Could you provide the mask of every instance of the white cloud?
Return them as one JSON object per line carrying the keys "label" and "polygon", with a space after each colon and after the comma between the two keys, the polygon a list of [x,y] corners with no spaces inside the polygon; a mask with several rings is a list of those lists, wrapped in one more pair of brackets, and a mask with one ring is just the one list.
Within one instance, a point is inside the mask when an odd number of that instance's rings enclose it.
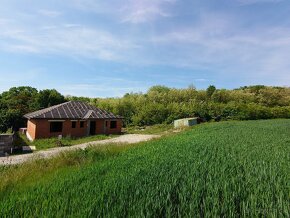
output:
{"label": "white cloud", "polygon": [[201,79],[196,79],[193,81],[200,82],[208,82],[208,80],[207,79],[199,78]]}
{"label": "white cloud", "polygon": [[260,3],[277,3],[285,0],[237,0],[239,4],[244,5],[248,5]]}
{"label": "white cloud", "polygon": [[135,24],[144,23],[148,22],[153,21],[159,18],[172,16],[169,8],[178,0],[133,0],[121,1],[117,0],[109,1],[80,0],[74,0],[75,7],[81,10],[91,11],[100,14],[108,14],[118,20],[122,22],[126,22]]}
{"label": "white cloud", "polygon": [[32,81],[33,82],[38,81],[40,77],[41,79],[44,73],[44,70],[39,68],[34,69],[26,70],[25,70],[21,72],[17,71],[7,71],[9,72],[2,70],[0,72],[0,93],[1,93],[8,90],[12,87],[21,86],[30,86]]}
{"label": "white cloud", "polygon": [[58,11],[51,10],[47,10],[43,9],[42,10],[38,10],[38,13],[41,15],[53,18],[60,16],[62,13]]}
{"label": "white cloud", "polygon": [[142,23],[154,20],[158,18],[159,17],[169,17],[172,15],[164,8],[170,4],[172,4],[176,2],[172,0],[131,0],[126,6],[121,9],[122,14],[124,14],[122,21],[124,22],[137,23]]}
{"label": "white cloud", "polygon": [[124,55],[132,49],[137,47],[131,42],[120,37],[116,37],[108,32],[88,27],[84,27],[77,25],[68,24],[62,25],[45,26],[38,29],[37,28],[21,27],[18,28],[16,24],[14,28],[13,23],[3,27],[0,37],[13,41],[13,43],[8,43],[4,40],[0,45],[1,48],[7,51],[31,53],[40,53],[57,54],[82,56],[88,58],[95,58],[105,60],[121,60],[125,58]]}
{"label": "white cloud", "polygon": [[35,46],[26,45],[22,45],[12,44],[13,45],[8,45],[5,47],[7,51],[21,53],[39,53],[38,47],[37,49]]}
{"label": "white cloud", "polygon": [[[242,13],[235,14],[212,9],[208,7],[192,12],[183,8],[189,3],[183,3],[176,0],[128,0],[122,1],[116,0],[108,1],[86,0],[66,0],[61,10],[38,10],[42,8],[51,8],[46,6],[31,8],[35,13],[26,12],[18,19],[19,12],[5,17],[14,19],[0,18],[0,50],[21,53],[33,53],[68,56],[83,62],[85,66],[88,58],[121,62],[128,65],[142,67],[155,65],[163,67],[182,69],[191,69],[192,81],[205,82],[197,78],[207,78],[209,82],[215,80],[211,74],[221,75],[225,78],[243,77],[272,78],[275,72],[280,80],[290,84],[289,74],[290,63],[287,59],[290,55],[290,28],[280,25],[262,24],[253,17],[246,18]],[[279,2],[272,0],[234,0],[242,5],[266,2]],[[178,13],[178,19],[170,19],[170,22],[160,24],[158,21],[170,16],[174,18],[175,14],[183,10],[187,12],[186,16]],[[159,72],[163,75],[157,81],[166,80],[166,72]],[[150,23],[149,30],[142,27],[141,23]],[[243,25],[253,21],[250,27],[244,28]],[[207,73],[210,75],[200,74],[196,75],[198,71]],[[181,3],[177,9],[173,10],[177,3]],[[177,75],[173,75],[171,80],[176,80]],[[180,83],[188,80],[185,78],[181,78]],[[75,2],[67,7],[67,2]],[[244,9],[236,6],[235,10]],[[136,86],[128,84],[128,88]],[[89,86],[92,90],[98,88]],[[77,13],[74,17],[70,13]],[[89,69],[92,73],[94,69]],[[152,72],[147,73],[152,76]]]}
{"label": "white cloud", "polygon": [[259,27],[248,29],[242,29],[238,27],[232,18],[223,15],[223,16],[212,17],[211,19],[202,19],[191,27],[181,28],[177,28],[173,31],[162,34],[156,37],[152,37],[152,42],[162,48],[166,48],[171,47],[172,56],[168,56],[162,61],[181,67],[185,67],[212,72],[225,78],[251,78],[257,81],[264,81],[276,75],[275,77],[279,83],[284,82],[285,84],[290,82],[290,63],[287,57],[290,57],[290,28],[280,27]]}
{"label": "white cloud", "polygon": [[96,84],[89,84],[83,83],[81,84],[75,84],[63,85],[57,88],[62,94],[67,95],[79,96],[98,97],[122,97],[125,93],[129,93],[137,90],[144,91],[149,87],[140,84],[137,86],[129,86],[128,84],[124,84],[123,86],[119,84],[114,86],[111,84],[102,83]]}

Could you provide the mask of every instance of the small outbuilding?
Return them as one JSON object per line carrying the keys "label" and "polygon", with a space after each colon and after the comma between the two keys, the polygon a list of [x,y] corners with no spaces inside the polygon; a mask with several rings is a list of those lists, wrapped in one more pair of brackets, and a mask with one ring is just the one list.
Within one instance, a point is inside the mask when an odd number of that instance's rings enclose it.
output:
{"label": "small outbuilding", "polygon": [[24,115],[24,117],[28,119],[27,125],[27,129],[26,133],[27,137],[31,141],[35,139],[62,136],[81,137],[90,135],[103,134],[117,134],[121,133],[122,123],[123,118],[119,116],[101,109],[95,107],[86,103],[78,101],[70,101]]}
{"label": "small outbuilding", "polygon": [[198,124],[198,118],[194,118],[196,117],[192,118],[188,118],[180,119],[174,121],[174,128],[178,128],[183,127],[192,126]]}

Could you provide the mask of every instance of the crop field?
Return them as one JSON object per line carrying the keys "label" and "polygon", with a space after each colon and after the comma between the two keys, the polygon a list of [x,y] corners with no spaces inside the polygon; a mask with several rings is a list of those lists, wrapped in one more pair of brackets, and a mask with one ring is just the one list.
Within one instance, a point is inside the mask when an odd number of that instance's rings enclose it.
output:
{"label": "crop field", "polygon": [[[91,148],[82,152],[71,154],[71,157],[82,156],[83,161],[59,164],[54,168],[45,161],[39,161],[29,171],[26,165],[0,169],[0,215],[6,217],[135,217],[215,217],[219,216],[228,217],[290,217],[289,187],[290,175],[290,120],[275,120],[211,123],[199,125],[180,133],[137,145],[117,152],[111,150]],[[21,179],[14,181],[12,175],[21,175]],[[49,166],[53,170],[46,170]]]}

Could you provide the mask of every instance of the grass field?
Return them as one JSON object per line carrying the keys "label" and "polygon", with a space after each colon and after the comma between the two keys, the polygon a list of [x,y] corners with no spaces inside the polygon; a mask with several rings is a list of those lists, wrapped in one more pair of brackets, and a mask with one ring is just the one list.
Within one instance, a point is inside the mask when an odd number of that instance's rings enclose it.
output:
{"label": "grass field", "polygon": [[290,120],[267,120],[262,121],[227,122],[203,124],[173,136],[168,136],[136,146],[93,148],[80,152],[67,154],[49,161],[45,160],[32,163],[17,167],[2,168],[0,172],[0,215],[8,217],[98,217],[215,217],[219,216],[230,217],[290,217],[289,203],[290,159]]}

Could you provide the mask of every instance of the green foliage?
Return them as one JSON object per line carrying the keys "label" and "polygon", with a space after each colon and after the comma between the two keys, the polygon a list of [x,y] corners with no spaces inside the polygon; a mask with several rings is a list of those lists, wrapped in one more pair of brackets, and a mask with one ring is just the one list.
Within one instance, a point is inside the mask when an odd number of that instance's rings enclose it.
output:
{"label": "green foliage", "polygon": [[290,118],[290,88],[282,87],[269,87],[261,85],[255,86],[246,86],[239,89],[230,90],[222,89],[217,89],[213,86],[209,86],[206,90],[196,90],[193,86],[183,89],[178,89],[161,86],[154,86],[149,89],[147,93],[127,93],[121,98],[95,98],[68,96],[64,97],[54,89],[38,91],[30,87],[22,87],[12,88],[7,92],[3,92],[0,96],[0,131],[5,131],[11,127],[17,129],[26,125],[23,114],[66,101],[73,100],[83,101],[91,104],[103,109],[124,117],[124,126],[145,126],[157,124],[170,124],[176,119],[187,117],[200,116],[204,119],[209,120],[219,117],[224,120],[230,119],[243,120],[268,119],[271,118]]}
{"label": "green foliage", "polygon": [[150,92],[157,93],[168,93],[170,90],[171,89],[165,86],[157,85],[156,86],[152,86],[148,91],[148,93],[152,93]]}
{"label": "green foliage", "polygon": [[37,90],[34,88],[30,87],[26,87],[22,86],[24,87],[16,87],[12,88],[8,91],[1,94],[0,103],[0,131],[5,131],[9,128],[17,129],[20,127],[25,125],[25,122],[22,116],[30,111],[34,110],[37,106],[36,98],[37,96]]}
{"label": "green foliage", "polygon": [[146,94],[138,93],[128,93],[122,98],[117,98],[97,99],[96,106],[120,115],[124,117],[126,126],[129,125],[144,126],[164,123],[167,124],[171,123],[176,119],[195,116],[200,116],[208,120],[210,120],[216,117],[220,117],[224,120],[230,119],[241,120],[250,120],[276,118],[290,118],[290,88],[259,86],[253,86],[243,87],[235,90],[217,89],[213,86],[209,86],[206,91],[202,90],[198,91],[193,87],[182,89],[177,89],[160,86],[153,86]]}
{"label": "green foliage", "polygon": [[66,99],[69,101],[79,101],[87,103],[90,103],[90,98],[86,97],[80,97],[72,96],[68,95],[70,96],[66,96]]}
{"label": "green foliage", "polygon": [[216,90],[216,87],[212,85],[211,85],[207,88],[206,92],[208,97],[210,98]]}
{"label": "green foliage", "polygon": [[66,154],[51,160],[43,160],[19,166],[3,168],[0,172],[0,207],[1,215],[5,217],[163,217],[290,217],[289,196],[289,160],[290,120],[268,120],[266,121],[255,121],[211,123],[197,126],[180,134],[148,142],[121,152],[116,152],[111,148],[122,148],[122,146],[111,146],[102,150],[88,149]]}
{"label": "green foliage", "polygon": [[26,126],[26,119],[22,118],[24,114],[50,106],[61,103],[65,101],[64,97],[54,89],[50,90],[45,90],[38,92],[37,89],[27,86],[22,86],[20,87],[14,87],[5,92],[0,95],[0,131],[5,132],[7,129],[12,127],[14,130],[18,130],[18,128]]}
{"label": "green foliage", "polygon": [[45,108],[65,102],[65,100],[64,96],[59,93],[59,92],[54,89],[47,89],[39,91],[37,98],[38,103],[40,108]]}

